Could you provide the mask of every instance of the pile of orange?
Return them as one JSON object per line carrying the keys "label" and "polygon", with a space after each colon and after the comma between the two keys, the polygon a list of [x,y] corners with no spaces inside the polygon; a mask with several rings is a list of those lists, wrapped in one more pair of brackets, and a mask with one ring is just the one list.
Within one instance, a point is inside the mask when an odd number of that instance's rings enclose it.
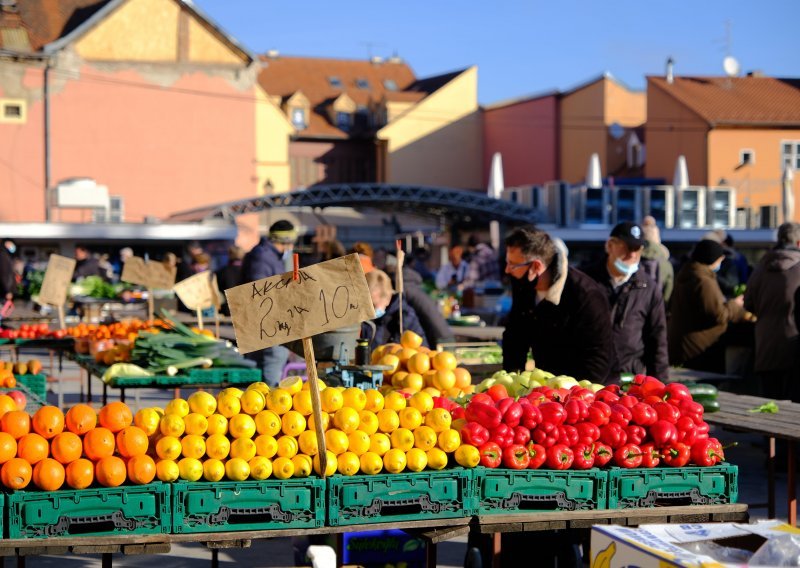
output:
{"label": "pile of orange", "polygon": [[164,328],[164,323],[160,320],[142,320],[134,317],[134,319],[108,324],[93,324],[81,323],[75,326],[67,328],[66,333],[73,338],[88,338],[96,340],[111,339],[123,339],[134,341],[139,331],[144,330],[151,330]]}
{"label": "pile of orange", "polygon": [[412,331],[407,330],[403,333],[400,344],[392,343],[379,346],[371,354],[371,363],[390,366],[391,370],[385,374],[383,392],[395,389],[410,395],[422,391],[426,392],[432,396],[442,396],[454,398],[473,393],[474,389],[469,371],[458,366],[458,361],[453,353],[446,351],[435,352],[422,345],[422,338]]}
{"label": "pile of orange", "polygon": [[45,491],[55,491],[65,485],[74,489],[83,489],[96,482],[103,487],[117,487],[127,480],[136,484],[147,484],[155,478],[156,467],[153,458],[147,454],[149,447],[148,435],[140,428],[132,425],[133,417],[130,408],[122,402],[114,402],[105,406],[97,413],[91,406],[84,404],[75,405],[65,414],[56,406],[43,406],[32,415],[17,409],[9,397],[0,394],[0,481],[6,488],[14,490],[23,489],[32,484]]}

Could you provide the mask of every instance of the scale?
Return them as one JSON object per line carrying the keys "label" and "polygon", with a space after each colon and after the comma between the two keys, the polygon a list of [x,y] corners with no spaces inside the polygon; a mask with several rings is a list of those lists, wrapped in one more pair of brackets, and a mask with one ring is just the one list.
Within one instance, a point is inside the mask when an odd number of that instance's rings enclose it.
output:
{"label": "scale", "polygon": [[383,383],[383,373],[392,369],[390,365],[354,365],[350,364],[349,351],[343,341],[340,346],[338,360],[331,366],[326,369],[326,373],[323,380],[326,384],[333,385],[341,384],[346,387],[356,387],[363,390],[380,388]]}

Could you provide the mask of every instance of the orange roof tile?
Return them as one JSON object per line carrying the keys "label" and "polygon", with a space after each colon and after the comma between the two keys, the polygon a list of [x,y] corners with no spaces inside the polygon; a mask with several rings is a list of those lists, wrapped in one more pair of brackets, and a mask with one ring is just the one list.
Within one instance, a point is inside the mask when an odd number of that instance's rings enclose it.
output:
{"label": "orange roof tile", "polygon": [[[28,32],[31,50],[38,51],[45,45],[54,41],[67,34],[76,28],[109,2],[111,0],[26,0],[17,2],[18,12],[18,18],[21,22],[23,28]],[[10,26],[17,27],[13,23],[16,18],[11,18],[7,15],[2,15],[0,19],[0,28]]]}
{"label": "orange roof tile", "polygon": [[669,84],[664,77],[649,76],[648,82],[669,94],[713,126],[736,125],[767,126],[800,126],[800,91],[783,81],[768,77],[675,77],[673,83]]}

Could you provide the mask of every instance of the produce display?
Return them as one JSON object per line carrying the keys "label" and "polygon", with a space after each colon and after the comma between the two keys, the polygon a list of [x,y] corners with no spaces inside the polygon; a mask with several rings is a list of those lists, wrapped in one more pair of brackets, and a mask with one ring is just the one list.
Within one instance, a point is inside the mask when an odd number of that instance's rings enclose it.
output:
{"label": "produce display", "polygon": [[48,323],[30,324],[24,323],[17,329],[6,328],[0,329],[0,339],[61,339],[67,336],[66,330],[51,330]]}

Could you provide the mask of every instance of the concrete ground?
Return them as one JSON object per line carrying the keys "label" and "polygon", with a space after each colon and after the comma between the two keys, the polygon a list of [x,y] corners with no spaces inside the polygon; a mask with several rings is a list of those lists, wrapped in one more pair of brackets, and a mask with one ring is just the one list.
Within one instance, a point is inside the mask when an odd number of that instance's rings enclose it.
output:
{"label": "concrete ground", "polygon": [[[718,430],[714,432],[724,443],[738,442],[738,445],[726,451],[729,462],[739,465],[739,501],[750,504],[751,518],[756,519],[767,518],[766,507],[756,506],[767,502],[765,465],[766,445],[761,437]],[[294,566],[294,553],[291,539],[282,538],[254,542],[250,548],[219,551],[219,562],[221,566],[239,565],[257,567]],[[162,568],[205,567],[210,566],[211,552],[201,545],[174,545],[170,554],[154,556],[131,556],[115,555],[113,561],[115,566],[147,566],[156,563]],[[64,360],[63,371],[54,370],[52,375],[62,380],[49,383],[48,402],[57,405],[59,388],[63,389],[64,404],[68,407],[79,401],[82,392],[86,391],[84,374],[73,362]],[[65,556],[61,557],[29,557],[24,566],[38,568],[68,568],[101,565],[100,556]],[[438,567],[463,566],[466,549],[466,536],[438,545]],[[173,397],[173,390],[142,389],[134,396],[135,389],[128,389],[127,402],[135,409],[156,405],[162,406]],[[787,515],[786,490],[786,469],[777,475],[777,517],[785,520]],[[19,355],[22,361],[36,356],[42,360],[48,372],[48,353],[25,350]],[[98,408],[102,386],[98,379],[93,379],[94,406]],[[116,399],[118,391],[111,390],[110,400]],[[188,396],[191,390],[182,390],[181,396]],[[4,565],[13,566],[13,559],[8,559]],[[2,352],[2,358],[8,359],[8,355]]]}

